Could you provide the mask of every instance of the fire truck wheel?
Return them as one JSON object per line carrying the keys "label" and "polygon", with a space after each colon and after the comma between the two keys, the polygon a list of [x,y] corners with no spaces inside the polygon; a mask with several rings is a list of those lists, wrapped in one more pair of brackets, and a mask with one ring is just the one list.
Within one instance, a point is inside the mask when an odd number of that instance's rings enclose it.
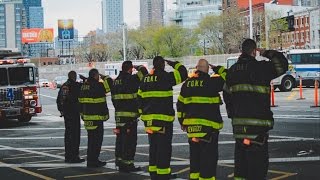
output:
{"label": "fire truck wheel", "polygon": [[19,116],[18,119],[19,122],[29,122],[31,120],[32,116],[28,115],[21,115],[23,116]]}

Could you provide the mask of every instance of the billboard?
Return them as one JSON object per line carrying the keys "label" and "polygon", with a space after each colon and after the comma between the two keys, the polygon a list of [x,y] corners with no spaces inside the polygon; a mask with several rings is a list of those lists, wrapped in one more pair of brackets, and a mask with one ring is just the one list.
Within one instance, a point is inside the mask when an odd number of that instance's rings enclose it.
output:
{"label": "billboard", "polygon": [[21,36],[21,40],[23,44],[32,43],[36,43],[47,42],[52,43],[54,39],[54,35],[53,30],[52,28],[45,29],[39,28],[32,28],[30,29],[22,29]]}
{"label": "billboard", "polygon": [[74,39],[74,34],[73,19],[66,19],[64,20],[58,20],[58,36],[59,40],[62,39],[62,40],[64,39],[69,40]]}

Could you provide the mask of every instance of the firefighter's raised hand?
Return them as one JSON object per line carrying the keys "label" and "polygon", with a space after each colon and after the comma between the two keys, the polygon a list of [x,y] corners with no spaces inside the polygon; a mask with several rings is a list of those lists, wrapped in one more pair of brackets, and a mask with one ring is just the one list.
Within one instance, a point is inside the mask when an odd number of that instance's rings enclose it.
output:
{"label": "firefighter's raised hand", "polygon": [[215,65],[209,64],[209,67],[213,70],[216,66]]}
{"label": "firefighter's raised hand", "polygon": [[104,79],[108,76],[102,75],[104,74],[99,74],[101,78],[102,79]]}
{"label": "firefighter's raised hand", "polygon": [[164,61],[170,66],[174,66],[175,64],[175,62],[174,61],[166,60]]}
{"label": "firefighter's raised hand", "polygon": [[79,75],[80,79],[84,80],[83,81],[87,79],[86,77],[80,74]]}

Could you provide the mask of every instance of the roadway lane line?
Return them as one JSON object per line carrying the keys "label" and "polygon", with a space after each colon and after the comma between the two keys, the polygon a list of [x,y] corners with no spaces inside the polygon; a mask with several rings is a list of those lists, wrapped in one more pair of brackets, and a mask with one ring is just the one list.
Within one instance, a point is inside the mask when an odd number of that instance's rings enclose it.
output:
{"label": "roadway lane line", "polygon": [[185,168],[176,172],[172,173],[175,174],[181,174],[190,170],[190,167],[186,167],[188,168]]}
{"label": "roadway lane line", "polygon": [[297,91],[292,91],[288,97],[287,96],[287,100],[292,100],[295,96],[297,93]]}
{"label": "roadway lane line", "polygon": [[66,176],[63,178],[67,179],[76,178],[84,177],[97,176],[98,176],[110,174],[114,174],[119,172],[115,171],[112,171],[112,172],[97,173],[90,174],[86,174],[71,176]]}
{"label": "roadway lane line", "polygon": [[15,157],[7,158],[3,158],[3,160],[9,160],[22,159],[36,158],[42,157],[46,157],[44,156],[27,156],[25,157]]}
{"label": "roadway lane line", "polygon": [[39,171],[52,170],[61,169],[65,169],[70,167],[54,167],[52,168],[44,168],[36,169]]}
{"label": "roadway lane line", "polygon": [[53,160],[39,161],[32,161],[30,162],[31,161],[25,163],[29,164],[35,164],[42,163],[55,162],[59,162],[64,161],[60,159],[58,160]]}
{"label": "roadway lane line", "polygon": [[[32,153],[24,153],[20,154],[15,154],[9,156],[11,157],[15,157],[27,155],[34,154]],[[53,152],[58,150],[49,150],[47,151],[41,151],[44,152]]]}
{"label": "roadway lane line", "polygon": [[[41,179],[48,180],[56,180],[50,177],[46,176],[30,171],[23,169],[19,167],[8,167],[10,168],[23,173],[36,177]],[[0,166],[1,165],[6,163],[0,162]]]}
{"label": "roadway lane line", "polygon": [[56,99],[56,97],[46,95],[42,94],[40,94],[40,96],[47,97],[47,98]]}

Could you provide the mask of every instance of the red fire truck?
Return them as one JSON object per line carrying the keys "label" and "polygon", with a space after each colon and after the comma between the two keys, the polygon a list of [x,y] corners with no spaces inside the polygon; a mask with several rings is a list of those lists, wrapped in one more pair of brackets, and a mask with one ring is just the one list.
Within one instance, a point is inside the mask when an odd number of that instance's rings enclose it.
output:
{"label": "red fire truck", "polygon": [[4,59],[0,61],[0,121],[7,119],[17,119],[21,122],[27,122],[31,120],[32,116],[38,113],[41,113],[42,109],[39,99],[39,93],[37,84],[38,76],[38,70],[34,63],[30,63],[30,59]]}

